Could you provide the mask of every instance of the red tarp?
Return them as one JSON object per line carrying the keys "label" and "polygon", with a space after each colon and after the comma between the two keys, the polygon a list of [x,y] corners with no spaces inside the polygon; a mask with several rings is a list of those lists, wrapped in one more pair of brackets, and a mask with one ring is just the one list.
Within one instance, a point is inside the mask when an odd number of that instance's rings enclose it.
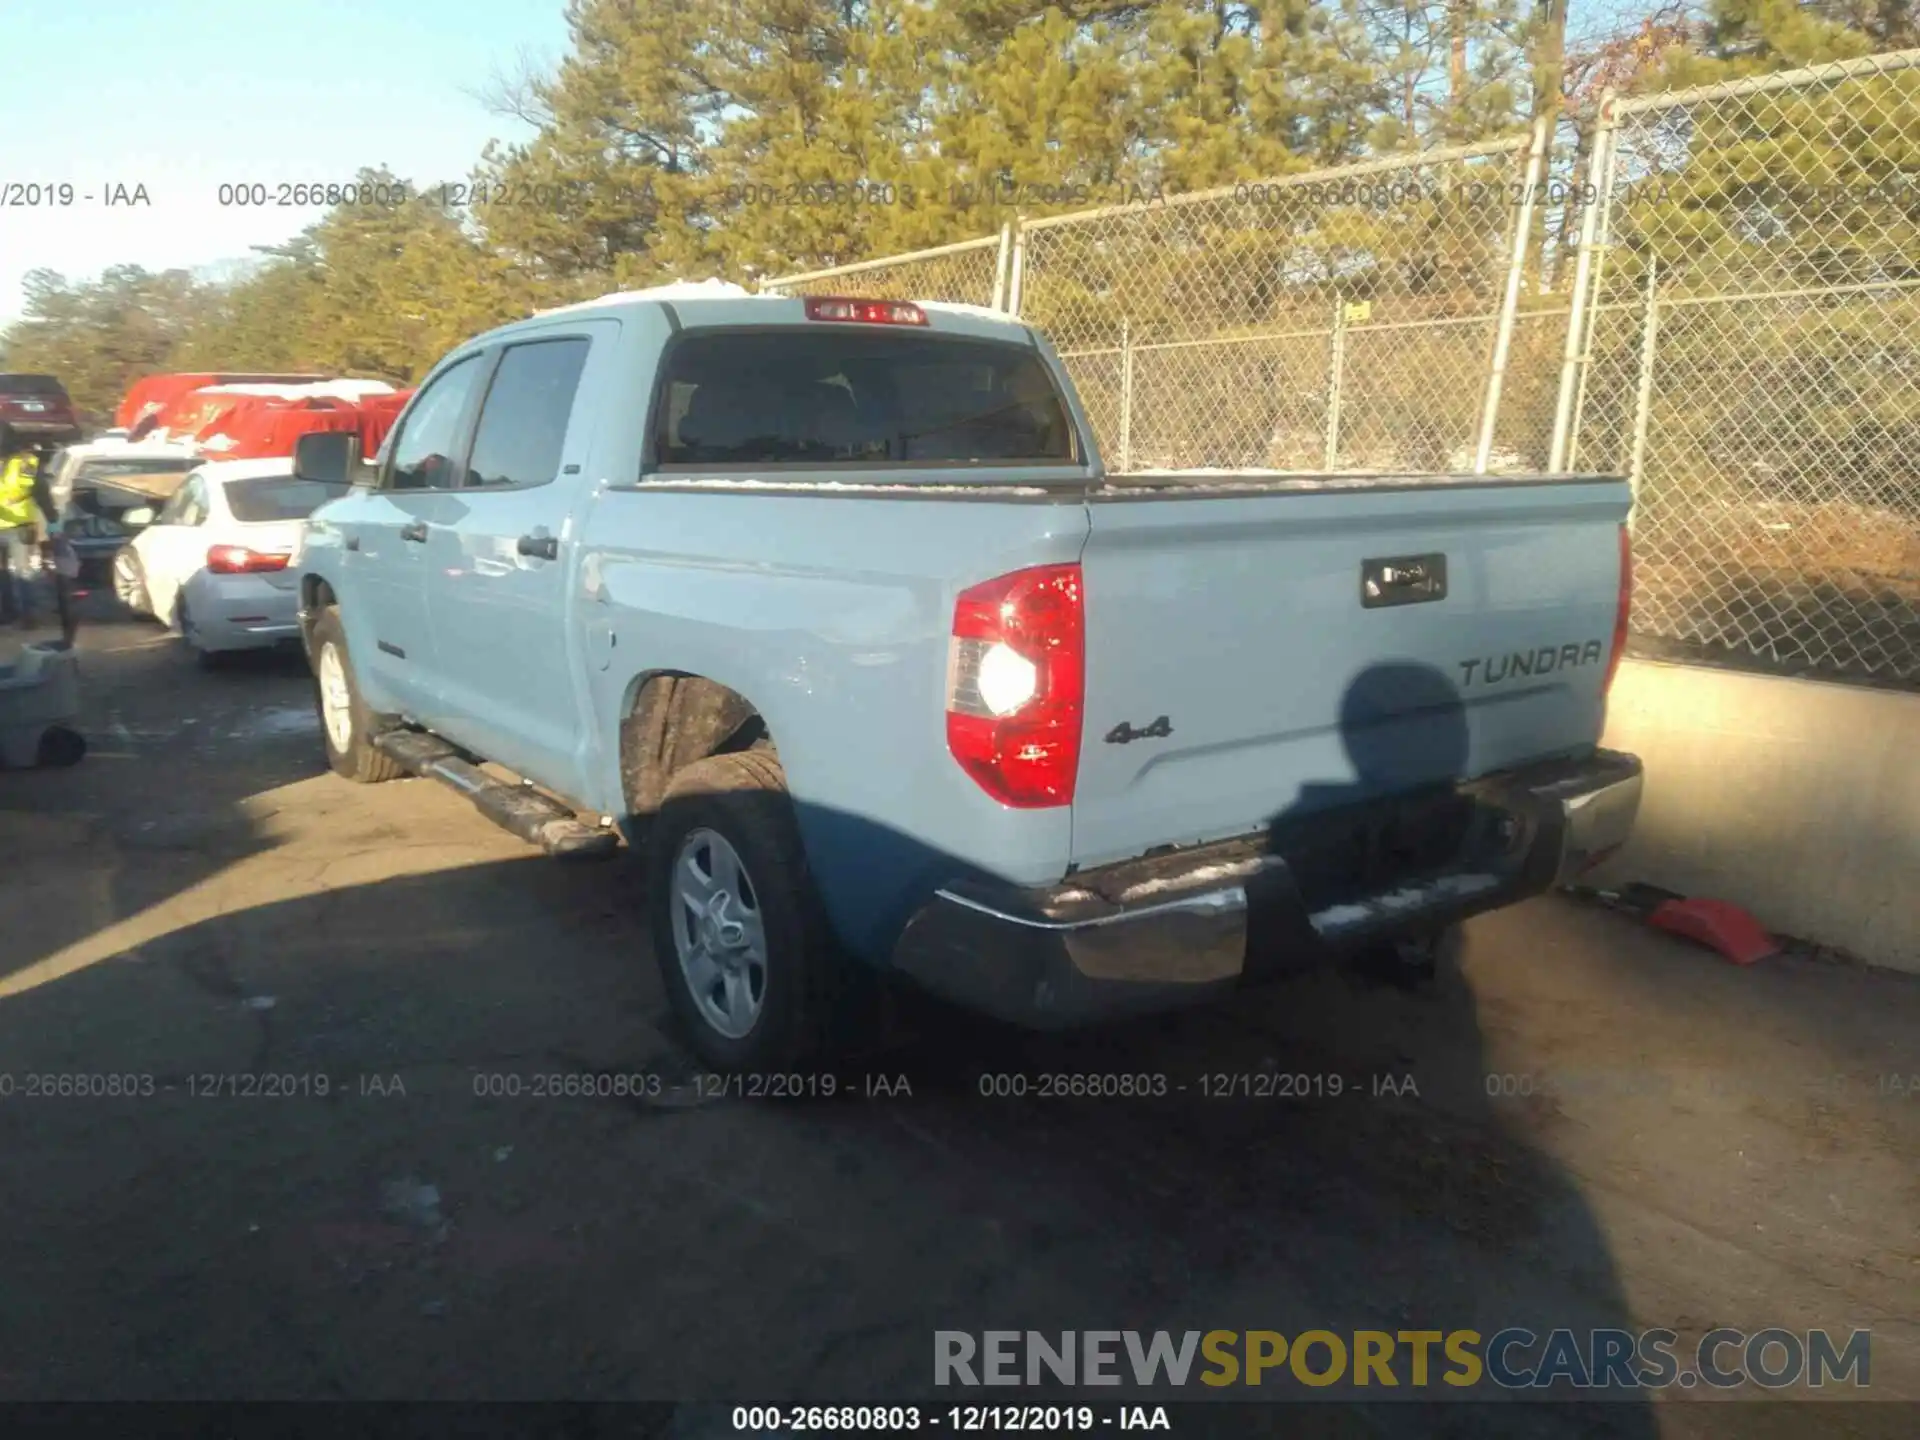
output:
{"label": "red tarp", "polygon": [[369,396],[359,402],[361,453],[363,457],[370,460],[378,451],[414,391],[410,389],[389,394]]}
{"label": "red tarp", "polygon": [[[201,387],[242,383],[313,383],[318,377],[238,376],[221,374],[150,377],[135,386],[121,412],[136,402],[147,414],[135,420],[131,439],[155,429],[165,429],[171,440],[200,445],[207,460],[290,456],[297,436],[314,431],[358,432],[363,458],[374,456],[414,391],[368,395],[355,400],[335,396],[287,397],[221,393],[205,388],[181,388],[179,383],[199,382]],[[209,442],[222,437],[234,443],[207,448]]]}
{"label": "red tarp", "polygon": [[323,376],[261,373],[172,373],[147,376],[135,382],[116,411],[114,421],[116,428],[132,428],[149,407],[162,408],[196,390],[213,385],[239,383],[309,383],[327,378]]}
{"label": "red tarp", "polygon": [[[209,459],[252,459],[292,455],[297,437],[312,432],[360,433],[364,420],[358,408],[342,400],[323,398],[293,402],[269,397],[227,397],[241,403],[228,408],[195,436]],[[216,448],[210,447],[207,442],[222,437],[233,443]]]}

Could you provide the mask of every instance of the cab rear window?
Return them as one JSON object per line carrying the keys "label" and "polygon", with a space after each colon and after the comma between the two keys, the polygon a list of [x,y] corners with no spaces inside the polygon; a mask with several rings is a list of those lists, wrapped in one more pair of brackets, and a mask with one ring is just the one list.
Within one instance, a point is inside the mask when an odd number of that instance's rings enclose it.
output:
{"label": "cab rear window", "polygon": [[345,484],[300,479],[290,475],[229,480],[225,487],[228,506],[237,522],[250,523],[304,519],[325,502],[345,495],[349,487]]}
{"label": "cab rear window", "polygon": [[11,373],[0,375],[0,394],[65,400],[67,396],[61,382],[52,375]]}
{"label": "cab rear window", "polygon": [[1064,404],[1038,352],[1027,346],[946,336],[824,329],[808,330],[688,332],[671,348],[655,415],[655,453],[662,468],[788,465],[827,468],[1070,463],[1075,459],[1073,433]]}

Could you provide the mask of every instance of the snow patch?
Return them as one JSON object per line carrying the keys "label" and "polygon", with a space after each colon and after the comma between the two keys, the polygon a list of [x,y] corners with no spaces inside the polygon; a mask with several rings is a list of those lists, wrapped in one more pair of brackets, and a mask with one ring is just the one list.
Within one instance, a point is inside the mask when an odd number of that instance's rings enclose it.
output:
{"label": "snow patch", "polygon": [[1483,874],[1460,874],[1441,877],[1428,883],[1408,886],[1356,903],[1332,906],[1314,913],[1309,919],[1316,930],[1338,929],[1378,915],[1392,915],[1426,907],[1439,900],[1466,898],[1495,888],[1499,882],[1496,877]]}
{"label": "snow patch", "polygon": [[765,490],[803,493],[826,492],[847,492],[880,495],[978,495],[985,492],[1025,497],[1043,497],[1055,492],[1039,487],[1000,484],[986,481],[969,484],[935,484],[839,481],[780,481],[745,478],[663,478],[643,483],[638,489]]}
{"label": "snow patch", "polygon": [[346,400],[358,400],[369,396],[395,393],[395,387],[386,382],[367,379],[340,379],[313,382],[291,383],[235,383],[205,387],[193,393],[200,395],[240,395],[287,399],[334,398]]}
{"label": "snow patch", "polygon": [[150,435],[137,441],[129,441],[122,437],[100,436],[81,445],[68,447],[69,458],[79,460],[94,458],[187,458],[193,455],[192,447],[179,444],[169,444]]}
{"label": "snow patch", "polygon": [[1544,474],[1474,474],[1470,472],[1385,472],[1321,473],[1253,467],[1201,467],[1182,469],[1147,469],[1110,473],[1105,480],[1112,491],[1161,489],[1174,484],[1187,491],[1230,494],[1271,492],[1277,490],[1312,491],[1356,490],[1388,485],[1416,484],[1435,487],[1497,483],[1526,484],[1550,482],[1552,478]]}
{"label": "snow patch", "polygon": [[1254,857],[1228,862],[1224,862],[1167,877],[1144,880],[1128,887],[1119,896],[1120,903],[1127,904],[1177,890],[1195,889],[1211,884],[1243,879],[1256,873],[1271,862],[1268,857]]}
{"label": "snow patch", "polygon": [[652,287],[611,293],[597,298],[537,311],[538,316],[573,312],[635,301],[660,301],[706,299],[786,299],[792,297],[778,296],[756,296],[738,284],[715,278],[699,281],[676,281]]}
{"label": "snow patch", "polygon": [[317,732],[319,728],[318,714],[314,706],[277,707],[250,713],[226,732],[225,738],[231,740],[254,740]]}
{"label": "snow patch", "polygon": [[961,302],[919,300],[912,302],[929,311],[948,313],[989,320],[1017,327],[1022,323],[1015,317],[1005,312],[982,306]]}

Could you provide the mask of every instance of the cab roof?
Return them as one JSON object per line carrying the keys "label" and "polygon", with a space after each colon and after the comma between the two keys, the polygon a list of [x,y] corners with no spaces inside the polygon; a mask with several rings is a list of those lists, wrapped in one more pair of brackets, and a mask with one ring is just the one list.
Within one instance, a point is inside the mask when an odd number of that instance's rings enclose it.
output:
{"label": "cab roof", "polygon": [[[530,333],[549,328],[557,319],[615,317],[646,307],[670,307],[681,325],[689,328],[776,325],[806,326],[847,323],[809,321],[802,296],[754,294],[730,282],[711,280],[700,282],[678,282],[640,290],[616,292],[595,299],[552,308],[478,336],[459,349],[524,332]],[[1017,318],[982,306],[919,299],[908,301],[923,310],[929,319],[928,332],[984,339],[1027,341],[1031,331]]]}

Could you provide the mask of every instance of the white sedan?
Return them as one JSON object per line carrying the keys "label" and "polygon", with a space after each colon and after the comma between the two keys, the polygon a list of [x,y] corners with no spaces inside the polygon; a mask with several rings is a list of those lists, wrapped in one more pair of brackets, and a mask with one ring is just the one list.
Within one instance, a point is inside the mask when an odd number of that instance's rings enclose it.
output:
{"label": "white sedan", "polygon": [[163,620],[206,665],[229,652],[295,641],[299,636],[297,577],[286,569],[304,519],[318,506],[345,493],[347,486],[298,479],[292,475],[290,458],[210,462],[195,469],[138,534],[116,554],[113,571],[116,596],[131,610]]}

